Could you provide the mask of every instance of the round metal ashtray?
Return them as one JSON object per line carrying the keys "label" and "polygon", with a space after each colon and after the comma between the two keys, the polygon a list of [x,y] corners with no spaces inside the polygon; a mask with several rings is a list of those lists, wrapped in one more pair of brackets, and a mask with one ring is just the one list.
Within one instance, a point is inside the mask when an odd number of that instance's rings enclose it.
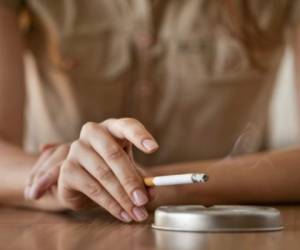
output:
{"label": "round metal ashtray", "polygon": [[280,212],[277,209],[269,207],[253,206],[218,206],[206,207],[198,205],[190,205],[188,206],[163,206],[156,209],[154,216],[154,222],[151,226],[155,229],[177,231],[211,232],[235,232],[258,231],[273,231],[282,230],[283,228]]}

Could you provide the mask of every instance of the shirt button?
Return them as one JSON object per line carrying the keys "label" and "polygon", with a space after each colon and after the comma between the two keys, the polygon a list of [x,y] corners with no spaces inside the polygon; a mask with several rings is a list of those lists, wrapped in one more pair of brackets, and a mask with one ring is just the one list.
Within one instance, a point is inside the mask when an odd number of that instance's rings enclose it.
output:
{"label": "shirt button", "polygon": [[76,68],[79,64],[80,63],[76,60],[71,58],[64,58],[61,63],[62,68],[65,70],[69,71]]}
{"label": "shirt button", "polygon": [[143,49],[147,49],[152,45],[154,40],[152,35],[149,33],[144,32],[142,33],[138,33],[135,37],[135,42],[138,48]]}
{"label": "shirt button", "polygon": [[61,57],[60,57],[58,61],[58,63],[61,68],[62,69],[68,71],[72,70],[78,67],[79,65],[79,60],[75,59],[76,58],[69,57],[65,55]]}
{"label": "shirt button", "polygon": [[139,95],[143,96],[144,97],[150,96],[152,93],[151,83],[148,81],[142,80],[144,81],[139,82],[138,85],[137,91]]}

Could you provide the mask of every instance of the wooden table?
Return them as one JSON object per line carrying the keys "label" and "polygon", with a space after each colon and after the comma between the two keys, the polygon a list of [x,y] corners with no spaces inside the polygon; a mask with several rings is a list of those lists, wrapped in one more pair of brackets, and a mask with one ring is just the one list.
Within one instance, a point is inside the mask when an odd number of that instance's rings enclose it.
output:
{"label": "wooden table", "polygon": [[190,250],[195,249],[199,250],[203,249],[208,250],[220,249],[225,250],[241,250],[245,249],[254,250],[277,250],[281,249],[292,250],[300,250],[300,206],[286,206],[284,207],[278,207],[282,213],[285,227],[283,231],[267,233],[189,233],[161,231],[150,229],[151,219],[146,223],[125,225],[115,220],[106,214],[79,215],[77,214],[55,214],[32,211],[7,208],[0,208],[0,250],[46,250],[50,249],[65,250],[80,250],[101,249],[110,250],[117,249],[132,250],[155,249]]}

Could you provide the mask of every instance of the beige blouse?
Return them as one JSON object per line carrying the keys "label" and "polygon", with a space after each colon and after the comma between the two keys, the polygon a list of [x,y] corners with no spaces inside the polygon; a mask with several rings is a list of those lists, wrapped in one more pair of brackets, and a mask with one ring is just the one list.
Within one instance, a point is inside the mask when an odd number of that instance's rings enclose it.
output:
{"label": "beige blouse", "polygon": [[215,8],[218,1],[202,0],[170,0],[166,1],[142,0],[91,0],[87,1],[73,0],[0,0],[18,11],[26,7],[31,17],[31,23],[26,33],[26,40],[28,44],[28,54],[26,58],[27,79],[27,105],[26,148],[31,151],[37,151],[40,144],[50,142],[64,142],[76,139],[83,124],[88,121],[101,121],[113,117],[133,117],[141,121],[153,134],[160,144],[160,151],[148,157],[136,151],[136,158],[142,163],[148,165],[226,157],[231,154],[243,154],[257,151],[262,149],[269,106],[277,70],[282,57],[287,27],[297,19],[295,14],[299,4],[294,1],[289,16],[282,16],[281,25],[269,16],[273,1],[252,0],[252,8],[259,23],[264,29],[262,36],[267,33],[276,42],[270,43],[263,49],[252,49],[244,44],[241,38],[233,34],[226,26],[221,16],[225,7]]}

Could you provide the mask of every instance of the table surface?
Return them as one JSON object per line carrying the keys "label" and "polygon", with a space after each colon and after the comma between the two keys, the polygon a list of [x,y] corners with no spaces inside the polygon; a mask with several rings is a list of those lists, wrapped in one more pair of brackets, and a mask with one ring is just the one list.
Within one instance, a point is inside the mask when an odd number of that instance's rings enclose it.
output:
{"label": "table surface", "polygon": [[118,249],[130,250],[157,249],[188,250],[200,249],[211,250],[217,249],[226,250],[241,250],[245,249],[266,250],[270,249],[275,250],[283,249],[292,250],[300,250],[300,206],[281,206],[277,207],[282,213],[285,229],[282,231],[263,233],[197,233],[175,232],[162,231],[151,229],[151,218],[146,223],[140,224],[122,224],[106,214],[93,213],[91,214],[62,214],[48,213],[26,210],[7,208],[0,208],[0,249],[7,250],[55,249],[62,250],[77,250],[103,249],[107,250]]}

